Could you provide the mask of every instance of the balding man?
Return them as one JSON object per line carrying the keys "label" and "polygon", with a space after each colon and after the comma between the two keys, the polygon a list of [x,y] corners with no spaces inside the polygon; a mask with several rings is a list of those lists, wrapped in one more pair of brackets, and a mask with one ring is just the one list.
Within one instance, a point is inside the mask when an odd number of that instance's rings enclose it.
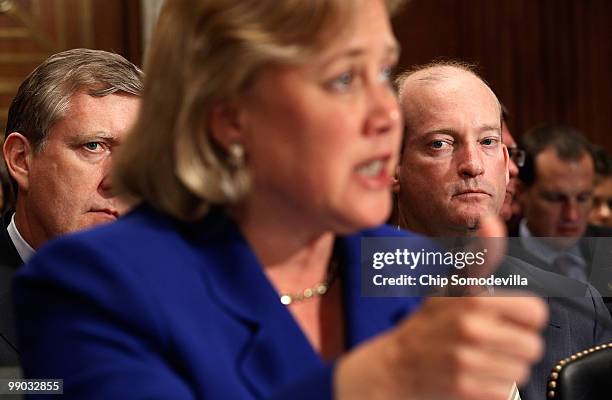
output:
{"label": "balding man", "polygon": [[[405,116],[406,130],[399,168],[396,189],[398,197],[398,224],[402,227],[430,236],[476,236],[482,216],[499,213],[503,204],[509,179],[509,156],[501,136],[501,110],[499,101],[489,87],[469,66],[459,63],[438,63],[419,68],[401,75],[398,81],[400,101]],[[603,331],[600,323],[589,314],[575,312],[560,300],[549,298],[550,322],[544,333],[547,346],[543,360],[533,368],[530,381],[520,390],[523,400],[544,398],[546,378],[557,361],[575,352],[610,339],[610,335]],[[596,313],[603,319],[610,319],[601,299],[593,288],[573,280],[535,268],[519,260],[507,257],[502,270],[528,277],[532,288],[557,289],[566,295],[587,296],[572,300],[586,310]]]}

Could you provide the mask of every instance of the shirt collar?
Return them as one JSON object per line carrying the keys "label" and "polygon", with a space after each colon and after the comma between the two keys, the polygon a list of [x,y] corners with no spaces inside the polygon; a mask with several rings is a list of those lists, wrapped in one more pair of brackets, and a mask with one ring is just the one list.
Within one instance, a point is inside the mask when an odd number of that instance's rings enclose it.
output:
{"label": "shirt collar", "polygon": [[521,243],[524,248],[532,254],[550,265],[553,263],[556,258],[562,255],[568,255],[576,261],[584,266],[586,263],[577,244],[568,249],[562,250],[553,248],[533,235],[527,226],[526,219],[523,218],[520,222],[519,227],[519,234]]}
{"label": "shirt collar", "polygon": [[21,235],[18,230],[15,223],[15,214],[12,214],[11,221],[7,229],[10,237],[19,255],[25,264],[33,255],[34,255],[35,251],[26,241]]}

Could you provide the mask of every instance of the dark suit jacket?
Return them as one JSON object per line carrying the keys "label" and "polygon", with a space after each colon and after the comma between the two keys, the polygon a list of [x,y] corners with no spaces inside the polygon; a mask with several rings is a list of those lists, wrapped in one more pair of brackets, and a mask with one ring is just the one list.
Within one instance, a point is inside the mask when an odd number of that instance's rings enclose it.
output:
{"label": "dark suit jacket", "polygon": [[[578,242],[581,252],[587,264],[587,275],[591,284],[599,291],[610,308],[612,301],[612,229],[593,226],[589,225],[584,235]],[[541,259],[524,248],[519,238],[510,240],[509,254],[539,268],[556,273],[558,271],[553,271],[551,266]],[[518,231],[510,232],[518,237]]]}
{"label": "dark suit jacket", "polygon": [[18,268],[22,265],[22,261],[8,233],[7,229],[12,212],[9,212],[3,215],[0,236],[0,366],[15,366],[19,364],[18,354],[16,350],[16,339],[15,335],[11,286],[14,275]]}
{"label": "dark suit jacket", "polygon": [[549,306],[549,324],[543,333],[546,344],[544,358],[532,368],[530,381],[519,390],[523,400],[545,399],[547,379],[553,367],[561,360],[577,352],[591,347],[595,344],[607,343],[612,341],[612,321],[599,293],[592,286],[533,266],[519,259],[507,256],[496,275],[500,276],[518,274],[528,279],[529,285],[528,290],[545,298]]}
{"label": "dark suit jacket", "polygon": [[[331,399],[333,365],[326,365],[315,352],[269,282],[255,256],[235,225],[220,212],[213,212],[200,224],[184,225],[143,205],[117,222],[86,232],[64,237],[42,248],[28,265],[19,271],[15,288],[16,302],[21,353],[26,377],[60,377],[64,379],[64,396],[76,399],[143,398],[202,399]],[[361,296],[360,261],[360,237],[411,235],[386,227],[338,239],[343,290],[347,348],[352,348],[367,339],[392,327],[419,305],[420,298],[370,298]],[[551,323],[545,333],[551,349],[523,395],[524,400],[543,398],[545,378],[552,363],[576,350],[598,342],[601,331],[596,321],[552,304]],[[424,238],[422,243],[412,242],[417,250],[431,246]]]}

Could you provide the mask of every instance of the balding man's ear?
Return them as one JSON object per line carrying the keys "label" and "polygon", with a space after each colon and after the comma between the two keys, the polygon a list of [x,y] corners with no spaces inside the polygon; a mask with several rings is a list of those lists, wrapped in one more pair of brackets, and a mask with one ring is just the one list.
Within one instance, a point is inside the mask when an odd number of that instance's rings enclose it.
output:
{"label": "balding man's ear", "polygon": [[517,200],[519,204],[524,215],[529,206],[529,195],[528,188],[526,188],[522,185],[519,185],[523,187],[518,192]]}
{"label": "balding man's ear", "polygon": [[29,182],[31,161],[32,149],[27,138],[18,132],[13,132],[6,137],[3,149],[3,153],[9,174],[16,181],[20,191],[27,191],[29,187]]}
{"label": "balding man's ear", "polygon": [[392,192],[395,193],[399,193],[400,189],[399,175],[400,171],[400,167],[398,164],[395,168],[395,170],[392,179]]}
{"label": "balding man's ear", "polygon": [[510,180],[509,172],[510,164],[510,158],[507,146],[504,144],[502,145],[503,149],[505,166],[505,180],[506,186],[507,186]]}

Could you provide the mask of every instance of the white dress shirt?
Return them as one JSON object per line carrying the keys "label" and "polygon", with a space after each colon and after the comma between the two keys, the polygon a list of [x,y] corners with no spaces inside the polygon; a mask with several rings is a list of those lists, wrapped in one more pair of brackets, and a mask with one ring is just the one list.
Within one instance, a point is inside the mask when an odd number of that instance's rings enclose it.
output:
{"label": "white dress shirt", "polygon": [[35,251],[25,240],[21,235],[18,230],[15,224],[15,214],[12,214],[11,221],[7,229],[10,237],[17,251],[24,263],[26,262],[34,255]]}
{"label": "white dress shirt", "polygon": [[519,234],[522,246],[530,253],[547,264],[553,267],[553,271],[585,283],[588,281],[587,276],[587,264],[580,250],[578,243],[567,249],[558,249],[548,245],[547,243],[533,236],[526,224],[526,220],[522,219],[519,226]]}

